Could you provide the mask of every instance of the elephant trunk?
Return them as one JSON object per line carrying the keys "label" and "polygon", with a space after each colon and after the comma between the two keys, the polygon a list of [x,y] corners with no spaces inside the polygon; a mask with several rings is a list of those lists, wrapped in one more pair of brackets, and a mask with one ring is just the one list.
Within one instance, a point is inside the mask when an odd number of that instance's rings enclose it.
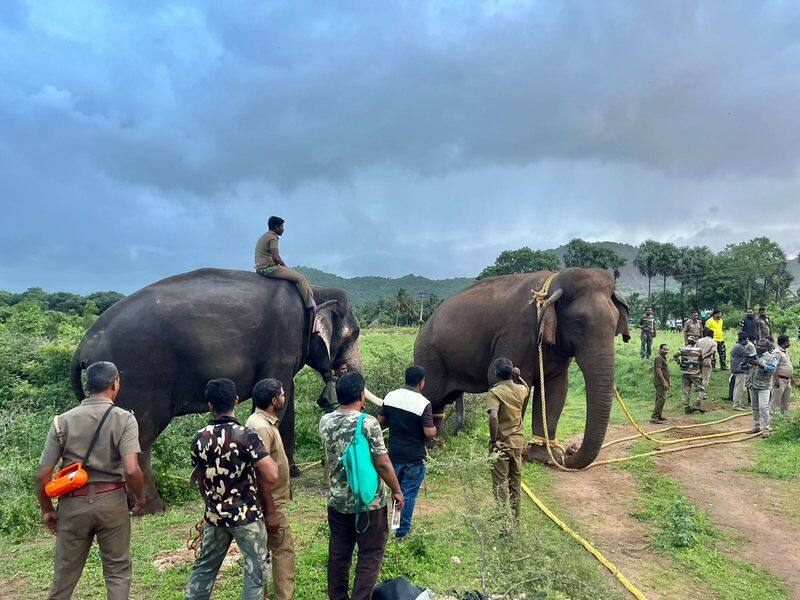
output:
{"label": "elephant trunk", "polygon": [[[359,341],[355,340],[347,349],[344,354],[344,359],[347,363],[350,369],[360,373],[363,375],[363,370],[360,349]],[[383,403],[384,400],[372,393],[369,389],[365,388],[365,396],[368,401],[380,407]]]}
{"label": "elephant trunk", "polygon": [[615,377],[615,363],[613,343],[612,339],[610,348],[597,351],[588,348],[576,356],[576,360],[583,373],[586,386],[586,420],[583,439],[579,450],[574,454],[566,457],[565,462],[568,467],[578,469],[586,467],[594,461],[601,449],[607,429],[614,395]]}

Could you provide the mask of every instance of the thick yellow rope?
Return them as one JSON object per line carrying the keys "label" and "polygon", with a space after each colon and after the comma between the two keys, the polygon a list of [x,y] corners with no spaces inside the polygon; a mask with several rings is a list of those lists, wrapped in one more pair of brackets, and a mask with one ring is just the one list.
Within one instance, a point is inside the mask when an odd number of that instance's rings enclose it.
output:
{"label": "thick yellow rope", "polygon": [[[662,433],[675,430],[682,430],[706,426],[710,426],[718,424],[741,417],[750,416],[750,413],[740,413],[717,420],[683,425],[675,425],[646,432],[650,435]],[[604,443],[602,448],[604,448],[620,443],[637,439],[641,436],[638,432],[637,434],[620,438]],[[647,438],[659,442],[664,443],[664,441],[651,438]],[[685,438],[681,441],[686,441],[693,438]],[[671,442],[673,440],[667,440]]]}
{"label": "thick yellow rope", "polygon": [[647,600],[644,594],[636,588],[634,584],[623,575],[616,566],[612,563],[598,550],[590,543],[573,530],[543,504],[539,498],[535,496],[525,483],[521,481],[521,488],[539,508],[547,516],[564,531],[577,541],[589,552],[620,581],[625,588],[635,597],[640,600]]}

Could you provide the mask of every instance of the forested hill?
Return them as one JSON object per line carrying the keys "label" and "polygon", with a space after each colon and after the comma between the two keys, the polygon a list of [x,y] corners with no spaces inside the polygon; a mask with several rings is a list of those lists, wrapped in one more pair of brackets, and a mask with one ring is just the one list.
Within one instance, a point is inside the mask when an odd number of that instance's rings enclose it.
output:
{"label": "forested hill", "polygon": [[346,278],[307,267],[298,267],[297,270],[304,274],[313,285],[338,287],[346,290],[352,303],[356,305],[361,305],[387,299],[394,297],[400,288],[404,288],[412,298],[416,298],[419,292],[434,294],[440,298],[444,298],[454,295],[475,281],[471,278],[457,278],[434,280],[410,274],[399,278],[390,278],[374,276],[365,276],[350,278]]}

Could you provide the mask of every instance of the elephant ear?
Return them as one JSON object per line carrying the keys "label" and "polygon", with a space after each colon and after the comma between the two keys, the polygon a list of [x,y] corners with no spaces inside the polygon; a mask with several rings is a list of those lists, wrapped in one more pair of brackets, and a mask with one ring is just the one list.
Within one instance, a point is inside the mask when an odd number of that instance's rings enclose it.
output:
{"label": "elephant ear", "polygon": [[555,289],[544,302],[542,308],[539,323],[539,341],[549,345],[556,345],[557,319],[555,305],[558,300],[563,294],[563,289]]}
{"label": "elephant ear", "polygon": [[312,329],[311,346],[310,351],[313,355],[321,357],[323,362],[330,367],[332,360],[331,349],[333,334],[333,326],[331,310],[337,301],[329,301],[324,304],[319,306],[315,315]]}
{"label": "elephant ear", "polygon": [[612,297],[614,304],[618,310],[619,314],[616,331],[617,335],[621,334],[624,342],[628,342],[630,339],[630,335],[628,323],[629,313],[629,306],[624,296],[619,291],[614,290]]}

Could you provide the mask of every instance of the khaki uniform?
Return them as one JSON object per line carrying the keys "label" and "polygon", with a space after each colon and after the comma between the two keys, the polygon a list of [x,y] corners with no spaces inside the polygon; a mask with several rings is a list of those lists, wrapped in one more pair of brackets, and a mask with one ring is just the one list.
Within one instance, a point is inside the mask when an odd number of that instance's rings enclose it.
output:
{"label": "khaki uniform", "polygon": [[791,401],[792,389],[793,366],[788,353],[779,346],[774,349],[774,355],[778,358],[773,387],[771,392],[770,409],[773,413],[779,412],[785,415],[788,411],[789,405]]}
{"label": "khaki uniform", "polygon": [[[88,463],[88,494],[81,496],[62,496],[58,501],[58,520],[52,584],[49,599],[69,599],[79,580],[93,540],[97,539],[108,596],[111,600],[128,599],[131,581],[130,532],[131,527],[125,487],[102,493],[95,493],[93,485],[125,481],[123,456],[140,453],[137,421],[131,412],[115,406],[106,420]],[[56,431],[55,424],[51,425],[40,461],[40,468],[56,467],[60,460],[62,467],[83,459],[103,415],[113,403],[109,398],[92,396],[73,409],[57,417],[60,434]]]}
{"label": "khaki uniform", "polygon": [[[684,407],[687,411],[699,408],[704,394],[702,384],[701,369],[702,351],[695,345],[693,346],[687,345],[674,354],[674,358],[678,361],[681,371],[682,395]],[[692,388],[697,392],[694,400],[692,400]]]}
{"label": "khaki uniform", "polygon": [[712,369],[712,358],[717,350],[717,344],[711,337],[702,337],[697,340],[695,347],[701,350],[703,358],[701,364],[701,376],[703,388],[703,394],[704,398],[708,398],[708,387]]}
{"label": "khaki uniform", "polygon": [[498,441],[503,442],[508,446],[492,467],[493,492],[500,502],[509,503],[518,521],[520,512],[520,488],[522,464],[522,450],[524,443],[524,436],[522,423],[524,408],[530,394],[530,388],[526,385],[516,383],[511,380],[505,380],[492,387],[487,394],[487,411],[498,410]]}
{"label": "khaki uniform", "polygon": [[258,239],[255,250],[255,271],[267,277],[292,281],[297,287],[307,309],[314,306],[313,294],[307,280],[303,275],[288,267],[277,264],[271,255],[271,250],[279,250],[279,236],[274,232],[270,230]]}
{"label": "khaki uniform", "polygon": [[666,359],[660,353],[654,358],[653,373],[653,379],[655,391],[655,400],[654,409],[650,419],[656,420],[664,418],[662,413],[666,398],[666,390],[670,383],[669,369]]}
{"label": "khaki uniform", "polygon": [[[278,428],[278,418],[260,409],[256,410],[247,420],[245,426],[256,431],[278,467],[278,480],[272,487],[272,495],[278,517],[280,521],[278,531],[274,533],[267,532],[268,548],[272,556],[272,574],[275,600],[292,600],[294,593],[295,567],[296,563],[295,548],[289,523],[284,511],[285,506],[291,499],[289,464]],[[265,586],[263,598],[268,598],[268,591]]]}
{"label": "khaki uniform", "polygon": [[759,316],[757,322],[758,338],[759,340],[763,338],[771,335],[771,331],[772,327],[771,322],[768,317],[764,316],[764,317]]}
{"label": "khaki uniform", "polygon": [[703,337],[702,333],[703,327],[702,323],[699,319],[695,321],[688,319],[684,324],[682,330],[683,335],[684,339],[684,344],[687,344],[688,337],[694,337],[697,341]]}

